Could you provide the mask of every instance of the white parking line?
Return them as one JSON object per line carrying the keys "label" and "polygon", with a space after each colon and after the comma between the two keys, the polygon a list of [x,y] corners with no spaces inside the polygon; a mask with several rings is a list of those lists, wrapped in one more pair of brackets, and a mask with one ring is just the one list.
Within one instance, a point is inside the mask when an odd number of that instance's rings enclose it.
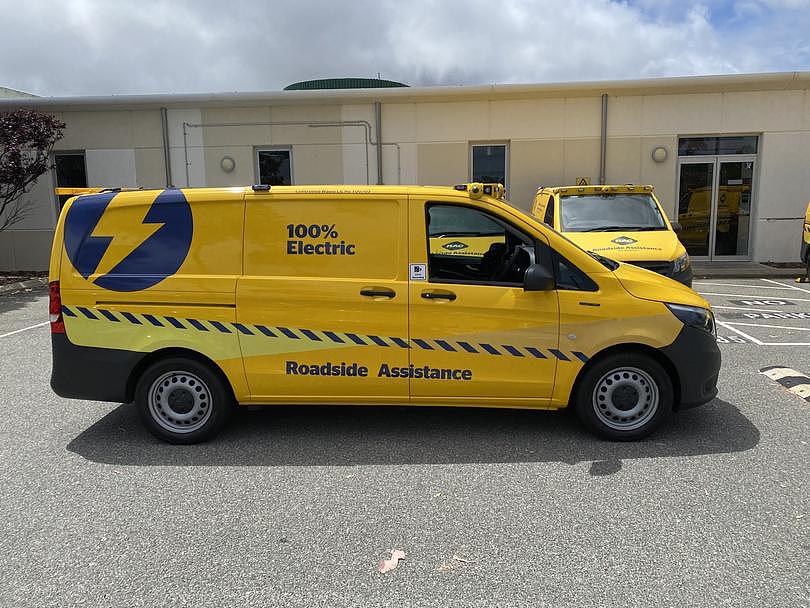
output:
{"label": "white parking line", "polygon": [[773,287],[757,285],[735,284],[727,283],[705,282],[699,282],[695,281],[694,284],[701,286],[704,285],[708,285],[730,287],[738,287],[758,289],[786,290],[793,289],[792,286],[777,287]]}
{"label": "white parking line", "polygon": [[716,321],[717,325],[721,326],[740,335],[745,338],[758,345],[764,345],[764,343],[754,337],[749,335],[742,331],[730,326],[725,322],[720,321]]}
{"label": "white parking line", "polygon": [[784,313],[784,310],[772,310],[760,309],[745,307],[738,307],[718,305],[712,305],[712,309],[736,310],[740,310],[749,312],[768,313]]}
{"label": "white parking line", "polygon": [[760,299],[764,300],[773,299],[789,300],[793,301],[810,302],[810,299],[804,298],[797,298],[780,295],[779,296],[769,295],[741,294],[718,293],[712,292],[697,292],[701,295],[735,297],[749,299]]}
{"label": "white parking line", "polygon": [[49,320],[41,323],[31,326],[20,329],[10,332],[4,334],[0,334],[0,338],[4,338],[10,336],[23,332],[40,327],[44,326],[49,324]]}
{"label": "white parking line", "polygon": [[763,279],[761,280],[771,283],[784,286],[781,288],[770,288],[773,289],[780,289],[785,288],[795,290],[806,293],[810,293],[810,290],[798,287],[793,285],[781,283],[781,282],[768,279]]}
{"label": "white parking line", "polygon": [[768,328],[783,329],[799,331],[810,331],[810,328],[802,327],[797,327],[783,326],[764,324],[758,324],[738,322],[725,322],[731,325],[755,327]]}

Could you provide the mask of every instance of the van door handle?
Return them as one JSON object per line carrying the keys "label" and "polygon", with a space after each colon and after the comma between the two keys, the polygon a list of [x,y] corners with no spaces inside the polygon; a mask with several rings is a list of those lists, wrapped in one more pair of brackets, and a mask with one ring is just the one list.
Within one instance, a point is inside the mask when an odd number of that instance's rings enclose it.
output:
{"label": "van door handle", "polygon": [[393,298],[396,296],[396,292],[392,289],[384,288],[363,288],[360,292],[360,296],[371,297],[378,297]]}
{"label": "van door handle", "polygon": [[454,301],[457,297],[455,293],[447,291],[424,291],[420,294],[422,298],[430,300],[439,299],[443,299],[451,301]]}

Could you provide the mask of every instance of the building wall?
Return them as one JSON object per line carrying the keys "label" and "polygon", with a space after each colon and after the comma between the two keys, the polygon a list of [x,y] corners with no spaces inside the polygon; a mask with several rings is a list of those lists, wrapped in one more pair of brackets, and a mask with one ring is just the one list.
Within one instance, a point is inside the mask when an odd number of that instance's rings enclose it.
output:
{"label": "building wall", "polygon": [[[677,144],[679,135],[755,134],[760,136],[753,233],[753,258],[760,261],[795,261],[804,207],[810,195],[810,99],[806,89],[712,93],[610,95],[608,109],[606,174],[608,183],[652,183],[671,218],[676,216],[678,169]],[[390,184],[452,184],[470,180],[470,143],[505,142],[509,144],[508,189],[511,204],[528,211],[537,186],[570,184],[580,177],[599,180],[601,99],[597,94],[586,96],[416,102],[387,102],[382,104],[383,182]],[[195,186],[247,185],[256,182],[255,150],[264,146],[283,146],[292,148],[294,183],[376,183],[376,149],[368,143],[378,135],[362,125],[374,125],[373,97],[368,102],[232,107],[169,108],[168,113],[172,181],[176,187]],[[160,109],[95,110],[82,108],[57,114],[68,125],[58,150],[85,150],[90,185],[166,187]],[[0,235],[0,268],[41,269],[47,267],[49,243],[57,214],[52,175],[44,175],[27,197],[34,201],[29,217]],[[669,152],[663,163],[653,161],[651,151],[661,145]],[[227,174],[220,163],[226,155],[235,161],[235,169]]]}

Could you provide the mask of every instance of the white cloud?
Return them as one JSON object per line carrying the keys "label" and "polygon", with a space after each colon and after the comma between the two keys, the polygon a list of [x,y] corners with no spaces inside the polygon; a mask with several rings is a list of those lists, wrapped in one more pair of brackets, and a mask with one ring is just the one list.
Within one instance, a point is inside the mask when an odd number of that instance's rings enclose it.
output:
{"label": "white cloud", "polygon": [[804,69],[810,68],[810,13],[807,0],[751,0],[730,5],[726,2],[685,3],[672,0],[613,2],[606,0],[355,0],[301,0],[291,3],[233,0],[228,3],[211,0],[116,0],[70,0],[48,3],[0,0],[6,22],[0,44],[0,85],[45,94],[93,94],[276,89],[303,78],[382,75],[411,84],[560,81]]}

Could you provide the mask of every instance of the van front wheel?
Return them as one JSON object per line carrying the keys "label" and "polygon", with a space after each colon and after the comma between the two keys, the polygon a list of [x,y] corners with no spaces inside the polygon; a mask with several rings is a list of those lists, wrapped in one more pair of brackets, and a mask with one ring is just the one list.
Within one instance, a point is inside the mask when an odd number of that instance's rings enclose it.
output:
{"label": "van front wheel", "polygon": [[221,378],[208,367],[195,360],[172,356],[148,367],[139,380],[135,392],[135,403],[144,424],[153,435],[167,442],[179,444],[191,444],[201,442],[215,435],[226,422],[233,408],[233,401]]}
{"label": "van front wheel", "polygon": [[671,379],[662,366],[652,358],[641,353],[612,354],[584,372],[575,397],[575,409],[579,418],[589,429],[606,438],[614,440],[634,440],[650,435],[665,419],[673,409],[674,393]]}

